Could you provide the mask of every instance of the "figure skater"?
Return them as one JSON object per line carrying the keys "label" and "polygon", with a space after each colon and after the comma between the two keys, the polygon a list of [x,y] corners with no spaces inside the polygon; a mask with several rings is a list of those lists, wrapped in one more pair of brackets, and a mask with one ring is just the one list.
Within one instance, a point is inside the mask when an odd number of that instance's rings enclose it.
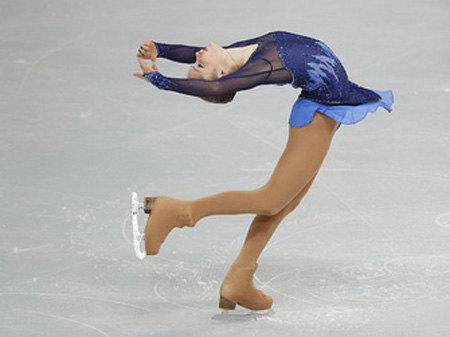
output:
{"label": "figure skater", "polygon": [[[336,130],[343,124],[354,124],[364,119],[369,112],[374,112],[380,106],[391,113],[393,101],[393,91],[380,91],[364,88],[350,81],[340,61],[327,45],[316,39],[284,31],[274,31],[257,37],[233,43],[224,47],[212,42],[204,47],[160,43],[150,40],[143,42],[138,51],[138,61],[143,73],[132,74],[162,89],[199,97],[208,102],[225,103],[232,101],[238,91],[244,91],[260,85],[270,84],[283,85],[288,84],[302,90],[292,109],[289,120],[289,134],[286,146],[269,180],[258,189],[228,191],[193,200],[181,200],[162,195],[146,199],[149,216],[145,230],[145,249],[147,255],[155,255],[171,230],[176,227],[193,226],[201,219],[211,215],[238,214],[255,214],[240,253],[229,269],[221,285],[219,307],[228,310],[235,309],[236,304],[251,310],[262,310],[271,308],[274,300],[253,285],[253,276],[258,266],[257,260],[277,227],[285,217],[297,207],[310,188],[327,153]],[[151,67],[143,60],[148,59],[155,63],[158,56],[178,62],[191,64],[186,78],[173,78],[162,75],[155,64]]]}

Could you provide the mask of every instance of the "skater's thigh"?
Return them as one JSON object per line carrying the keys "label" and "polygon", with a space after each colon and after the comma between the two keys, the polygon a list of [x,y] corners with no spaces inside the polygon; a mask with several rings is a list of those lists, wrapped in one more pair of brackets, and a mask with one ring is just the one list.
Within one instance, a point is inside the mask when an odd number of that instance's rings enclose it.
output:
{"label": "skater's thigh", "polygon": [[289,137],[285,148],[268,182],[262,187],[269,195],[273,196],[272,200],[282,207],[286,206],[294,197],[298,195],[318,171],[327,153],[338,124],[335,120],[319,112],[315,112],[313,120],[311,123],[303,127],[295,127],[289,126]]}

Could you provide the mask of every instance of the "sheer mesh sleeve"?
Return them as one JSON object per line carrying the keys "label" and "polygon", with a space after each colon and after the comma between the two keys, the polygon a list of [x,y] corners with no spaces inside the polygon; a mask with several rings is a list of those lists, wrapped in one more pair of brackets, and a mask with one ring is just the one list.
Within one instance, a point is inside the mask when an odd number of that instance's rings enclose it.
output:
{"label": "sheer mesh sleeve", "polygon": [[160,89],[173,91],[189,95],[198,96],[218,96],[244,90],[250,89],[258,85],[279,83],[277,84],[290,83],[291,77],[286,72],[274,71],[271,63],[267,60],[263,58],[259,58],[250,61],[239,70],[214,81],[198,79],[176,78],[170,78],[165,76],[158,72],[154,72],[144,76],[155,86]]}
{"label": "sheer mesh sleeve", "polygon": [[195,63],[196,59],[195,54],[198,51],[202,49],[202,47],[196,46],[191,46],[179,44],[172,44],[160,43],[153,41],[155,43],[158,53],[157,57],[165,58],[176,62],[185,63]]}

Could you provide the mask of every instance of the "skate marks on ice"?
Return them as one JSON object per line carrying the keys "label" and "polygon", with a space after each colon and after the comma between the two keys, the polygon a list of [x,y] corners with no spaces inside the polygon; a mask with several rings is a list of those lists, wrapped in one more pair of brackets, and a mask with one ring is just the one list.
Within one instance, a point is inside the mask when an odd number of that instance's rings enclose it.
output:
{"label": "skate marks on ice", "polygon": [[[433,255],[429,256],[408,256],[359,261],[345,265],[336,265],[317,267],[296,268],[279,274],[264,283],[255,278],[262,286],[258,287],[273,296],[280,295],[276,300],[282,304],[284,298],[299,303],[303,310],[296,310],[295,318],[290,310],[280,312],[258,313],[242,310],[235,313],[222,312],[213,316],[212,320],[233,321],[268,320],[282,324],[303,325],[313,327],[317,324],[354,329],[365,325],[380,306],[411,302],[423,299],[431,299],[445,302],[450,300],[450,287],[444,282],[439,282],[439,276],[444,276],[450,272],[450,255]],[[284,307],[293,307],[285,302]],[[296,303],[295,308],[300,306]]]}
{"label": "skate marks on ice", "polygon": [[226,321],[230,322],[237,321],[249,321],[269,319],[276,314],[273,308],[266,310],[261,310],[255,311],[246,309],[241,307],[237,305],[235,310],[232,311],[228,310],[221,310],[221,313],[213,315],[210,319],[217,321]]}
{"label": "skate marks on ice", "polygon": [[25,74],[22,79],[16,91],[18,101],[21,97],[22,90],[30,75],[38,63],[44,59],[50,56],[63,50],[67,47],[73,46],[73,44],[79,40],[82,40],[86,38],[86,33],[82,33],[65,41],[64,42],[53,48],[48,49],[42,52],[42,54],[29,63],[25,60],[21,58],[15,60],[15,63],[23,64],[27,67]]}
{"label": "skate marks on ice", "polygon": [[450,212],[442,214],[437,217],[436,216],[435,222],[440,226],[444,228],[449,228],[450,230]]}
{"label": "skate marks on ice", "polygon": [[28,297],[49,298],[59,299],[67,303],[68,300],[71,299],[76,302],[80,300],[84,300],[92,302],[105,303],[109,306],[114,305],[145,312],[152,313],[151,309],[131,303],[108,298],[89,296],[83,295],[79,295],[64,293],[56,293],[34,292],[0,292],[0,297],[6,297],[15,296]]}
{"label": "skate marks on ice", "polygon": [[450,272],[450,254],[424,256],[420,255],[402,256],[356,261],[344,265],[333,260],[328,262],[324,260],[316,263],[322,265],[298,268],[292,272],[292,278],[285,274],[280,278],[276,285],[272,285],[273,279],[263,284],[263,288],[273,293],[281,295],[289,299],[313,305],[347,304],[351,305],[374,306],[414,301],[421,299],[431,299],[439,301],[450,301],[449,285],[444,281]]}
{"label": "skate marks on ice", "polygon": [[[182,303],[181,302],[180,300],[178,301],[172,299],[167,295],[162,294],[162,293],[159,288],[162,282],[164,286],[164,279],[161,279],[155,284],[153,289],[155,294],[163,301],[179,307],[199,312],[208,312],[208,310],[201,309],[200,307],[197,307]],[[182,282],[182,286],[185,287],[184,292],[186,292],[186,289],[188,293],[197,292],[199,291],[192,290],[194,289],[191,287],[188,288],[187,282]],[[178,290],[179,286],[176,286],[175,290],[173,289],[172,289],[174,292]],[[188,299],[190,298],[186,298],[186,302],[191,302],[193,301]],[[173,293],[169,290],[167,290],[168,293]],[[186,281],[186,279],[183,279],[183,281]],[[207,283],[201,282],[205,284]],[[171,285],[174,286],[175,288],[175,285]]]}
{"label": "skate marks on ice", "polygon": [[298,306],[294,307],[288,307],[282,311],[276,311],[272,308],[266,311],[249,311],[245,312],[245,309],[235,313],[229,313],[224,310],[219,314],[214,315],[210,318],[217,322],[232,322],[261,321],[267,322],[278,325],[283,328],[287,327],[309,329],[316,331],[318,327],[326,327],[326,329],[332,331],[336,329],[342,329],[346,331],[351,331],[364,326],[368,323],[373,315],[371,308],[360,308],[332,305],[322,305],[317,307],[308,306],[304,309],[298,311]]}
{"label": "skate marks on ice", "polygon": [[[41,331],[47,331],[51,328],[55,335],[59,335],[57,331],[77,331],[78,335],[89,336],[110,336],[107,330],[111,330],[110,324],[99,320],[99,313],[104,312],[106,307],[109,314],[118,316],[129,315],[142,315],[145,317],[154,315],[154,311],[146,307],[127,302],[114,299],[92,296],[63,293],[29,292],[0,292],[0,298],[5,314],[3,318],[2,325],[3,331],[8,331],[8,327],[13,327],[22,322],[29,328],[34,326]],[[92,310],[90,317],[86,315],[86,310]],[[20,332],[14,327],[16,333]]]}
{"label": "skate marks on ice", "polygon": [[[279,279],[291,284],[296,282],[295,277],[297,273],[302,273],[306,271],[300,268],[296,268],[279,274],[264,282],[259,281],[255,274],[255,279],[261,284],[260,289],[265,289],[273,296],[277,294],[301,304],[287,305],[286,302],[281,305],[287,309],[275,312],[274,308],[264,311],[250,311],[243,308],[237,307],[236,312],[231,313],[224,310],[222,312],[211,317],[212,320],[229,322],[248,321],[265,321],[285,327],[290,326],[293,328],[317,329],[317,327],[326,327],[331,330],[336,329],[343,329],[347,331],[351,331],[366,325],[373,315],[372,308],[360,308],[356,307],[352,304],[348,305],[343,305],[335,303],[320,303],[316,300],[308,301],[307,297],[297,292],[289,293],[281,291],[268,285]],[[275,300],[282,303],[282,297]],[[304,308],[299,311],[298,308]]]}
{"label": "skate marks on ice", "polygon": [[66,326],[71,323],[75,325],[80,326],[87,329],[98,333],[104,336],[110,337],[111,335],[100,329],[92,325],[82,321],[67,317],[34,311],[26,310],[20,309],[22,310],[14,310],[21,314],[21,317],[28,316],[28,320],[32,320],[29,316],[38,316],[47,318],[54,321],[63,321],[62,326]]}
{"label": "skate marks on ice", "polygon": [[347,336],[352,336],[357,334],[350,334],[367,325],[371,320],[374,314],[374,309],[365,307],[361,308],[352,306],[338,305],[322,305],[313,307],[308,306],[299,310],[299,306],[286,308],[286,310],[278,311],[276,316],[266,316],[259,319],[279,326],[281,330],[287,327],[297,330],[301,328],[304,336],[341,336],[341,334],[337,335],[336,331],[344,332],[348,333]]}

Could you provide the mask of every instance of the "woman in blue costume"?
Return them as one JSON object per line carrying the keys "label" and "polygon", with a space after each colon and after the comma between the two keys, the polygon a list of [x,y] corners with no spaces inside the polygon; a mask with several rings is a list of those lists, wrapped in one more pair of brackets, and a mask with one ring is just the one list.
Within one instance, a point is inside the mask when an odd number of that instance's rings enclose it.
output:
{"label": "woman in blue costume", "polygon": [[[157,255],[162,243],[173,228],[195,225],[199,220],[210,215],[225,214],[255,214],[241,251],[228,271],[220,288],[219,308],[233,310],[237,304],[252,310],[264,310],[272,307],[272,298],[253,286],[253,276],[256,270],[258,258],[277,227],[285,217],[297,207],[311,186],[327,153],[336,130],[343,124],[355,124],[380,107],[392,112],[393,96],[392,91],[379,91],[362,87],[350,81],[342,64],[328,46],[316,39],[284,31],[273,31],[258,37],[236,42],[223,47],[211,42],[205,47],[161,43],[149,40],[142,44],[137,54],[139,64],[143,72],[133,74],[161,89],[199,97],[209,102],[220,103],[230,102],[238,92],[266,84],[289,85],[302,90],[292,109],[289,120],[289,135],[286,146],[269,180],[258,189],[245,191],[228,191],[193,200],[182,200],[164,196],[147,198],[148,218],[145,230],[146,255]],[[174,61],[191,64],[187,78],[173,78],[162,75],[154,63],[151,68],[143,59],[149,59],[155,63],[158,56]]]}

